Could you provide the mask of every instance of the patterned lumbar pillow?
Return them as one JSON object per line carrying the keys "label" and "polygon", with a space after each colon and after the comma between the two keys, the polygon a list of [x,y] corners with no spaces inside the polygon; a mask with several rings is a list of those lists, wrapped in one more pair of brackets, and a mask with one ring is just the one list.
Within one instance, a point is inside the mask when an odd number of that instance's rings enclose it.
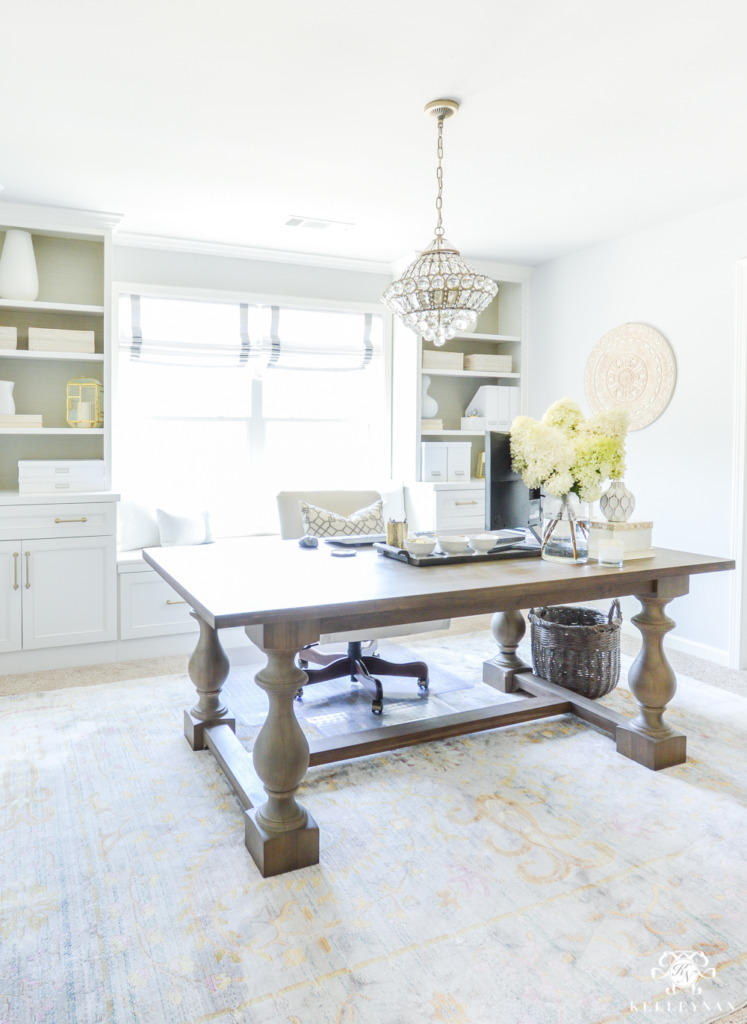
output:
{"label": "patterned lumbar pillow", "polygon": [[378,534],[384,534],[383,503],[380,499],[370,505],[354,512],[347,517],[319,507],[302,500],[299,503],[305,535],[321,537],[348,536]]}

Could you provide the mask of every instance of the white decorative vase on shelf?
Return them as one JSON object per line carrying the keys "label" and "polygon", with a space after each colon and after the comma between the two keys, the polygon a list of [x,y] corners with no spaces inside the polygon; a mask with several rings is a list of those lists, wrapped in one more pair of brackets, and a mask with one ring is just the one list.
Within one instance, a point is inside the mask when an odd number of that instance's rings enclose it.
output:
{"label": "white decorative vase on shelf", "polygon": [[15,405],[13,395],[15,381],[0,381],[0,414],[5,415],[11,415],[15,414]]}
{"label": "white decorative vase on shelf", "polygon": [[422,389],[421,396],[421,412],[422,418],[427,419],[435,418],[438,412],[438,404],[436,400],[428,394],[428,390],[431,384],[431,377],[424,374],[421,379],[421,385]]}
{"label": "white decorative vase on shelf", "polygon": [[0,259],[0,298],[14,300],[32,301],[37,298],[39,290],[38,276],[31,233],[16,229],[7,229]]}
{"label": "white decorative vase on shelf", "polygon": [[621,523],[629,520],[635,508],[635,497],[626,487],[622,480],[613,480],[607,490],[600,498],[600,508],[602,513],[609,522]]}

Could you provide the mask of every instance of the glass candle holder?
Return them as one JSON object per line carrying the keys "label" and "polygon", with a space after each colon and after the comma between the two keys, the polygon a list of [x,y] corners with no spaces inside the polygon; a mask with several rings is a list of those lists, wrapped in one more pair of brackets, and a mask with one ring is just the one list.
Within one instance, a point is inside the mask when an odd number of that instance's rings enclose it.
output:
{"label": "glass candle holder", "polygon": [[624,548],[623,541],[619,538],[612,536],[613,537],[601,539],[598,544],[598,548],[597,559],[599,564],[610,567],[622,567],[624,563]]}

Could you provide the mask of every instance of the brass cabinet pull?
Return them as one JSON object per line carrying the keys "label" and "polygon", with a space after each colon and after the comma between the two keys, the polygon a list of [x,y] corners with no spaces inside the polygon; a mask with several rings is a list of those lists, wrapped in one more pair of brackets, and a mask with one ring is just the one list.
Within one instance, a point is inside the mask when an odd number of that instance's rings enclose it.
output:
{"label": "brass cabinet pull", "polygon": [[66,523],[87,522],[87,517],[83,516],[78,518],[67,518],[65,519],[57,517],[53,520],[57,524]]}
{"label": "brass cabinet pull", "polygon": [[479,501],[472,499],[474,500],[466,501],[455,501],[455,505],[477,505]]}
{"label": "brass cabinet pull", "polygon": [[168,605],[172,605],[187,604],[186,600],[177,600],[167,599],[166,604]]}
{"label": "brass cabinet pull", "polygon": [[31,552],[27,551],[24,553],[26,561],[26,579],[25,588],[28,589],[31,587],[30,578],[30,567],[29,565],[30,553]]}
{"label": "brass cabinet pull", "polygon": [[14,578],[13,589],[16,590],[19,588],[18,579],[18,562],[19,552],[13,552],[13,576]]}

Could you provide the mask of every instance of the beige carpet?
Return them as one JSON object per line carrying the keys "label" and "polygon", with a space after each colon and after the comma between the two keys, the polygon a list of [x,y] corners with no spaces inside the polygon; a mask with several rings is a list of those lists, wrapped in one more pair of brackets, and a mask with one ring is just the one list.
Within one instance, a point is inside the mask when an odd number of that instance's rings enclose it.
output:
{"label": "beige carpet", "polygon": [[[193,693],[184,675],[129,679],[4,697],[0,713],[0,1020],[5,1024],[415,1024],[596,1024],[745,1021],[747,948],[747,794],[743,777],[747,704],[734,693],[682,675],[671,718],[689,737],[689,764],[655,774],[617,755],[609,739],[566,716],[311,771],[301,796],[321,825],[321,865],[262,881],[244,849],[241,810],[209,753],[192,753],[181,735],[181,713]],[[419,641],[423,655],[479,685],[480,667],[493,642],[483,634]],[[259,690],[255,713],[248,713],[239,734],[248,744],[263,714]],[[629,714],[632,698],[623,685],[604,700]]]}

